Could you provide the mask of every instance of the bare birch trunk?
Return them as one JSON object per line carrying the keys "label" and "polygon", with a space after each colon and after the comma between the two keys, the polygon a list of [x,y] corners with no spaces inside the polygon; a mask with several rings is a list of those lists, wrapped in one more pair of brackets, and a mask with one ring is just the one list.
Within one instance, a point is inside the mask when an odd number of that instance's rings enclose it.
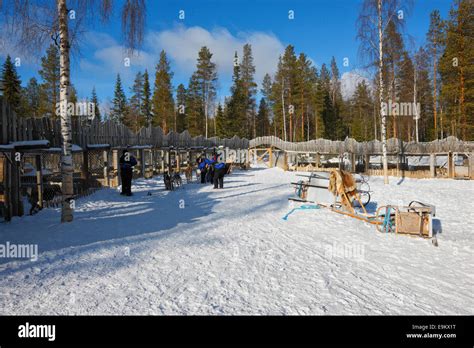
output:
{"label": "bare birch trunk", "polygon": [[205,137],[208,138],[208,124],[207,107],[207,101],[205,104]]}
{"label": "bare birch trunk", "polygon": [[434,119],[435,137],[436,141],[438,139],[437,120],[437,64],[436,43],[434,46],[434,55],[433,76],[433,103]]}
{"label": "bare birch trunk", "polygon": [[417,73],[416,68],[415,66],[414,75],[414,92],[413,100],[415,112],[415,137],[417,144],[419,141],[419,120],[420,116],[418,112],[419,111],[417,107]]}
{"label": "bare birch trunk", "polygon": [[285,106],[284,99],[284,82],[282,77],[282,96],[281,94],[282,99],[282,103],[283,121],[283,125],[284,137],[284,141],[287,141],[287,137],[286,122]]}
{"label": "bare birch trunk", "polygon": [[384,109],[382,104],[383,102],[383,98],[384,88],[382,72],[383,72],[383,39],[382,16],[382,0],[378,0],[378,21],[379,43],[379,77],[380,91],[379,98],[381,114],[381,130],[382,152],[383,165],[384,179],[384,183],[389,184],[388,175],[387,150],[386,131],[386,117]]}
{"label": "bare birch trunk", "polygon": [[374,100],[373,119],[374,117],[374,139],[376,140],[378,139],[377,130],[377,126],[376,111],[375,106],[376,104]]}
{"label": "bare birch trunk", "polygon": [[204,94],[205,106],[204,104],[205,112],[205,137],[208,138],[208,97],[207,84],[205,81],[204,90]]}
{"label": "bare birch trunk", "polygon": [[59,25],[60,49],[60,109],[61,131],[62,142],[61,163],[62,189],[62,207],[61,222],[71,222],[73,219],[73,204],[72,200],[74,192],[73,189],[73,173],[72,150],[72,141],[71,118],[68,112],[68,107],[70,80],[69,38],[68,31],[68,12],[66,4],[66,0],[57,0],[58,17]]}

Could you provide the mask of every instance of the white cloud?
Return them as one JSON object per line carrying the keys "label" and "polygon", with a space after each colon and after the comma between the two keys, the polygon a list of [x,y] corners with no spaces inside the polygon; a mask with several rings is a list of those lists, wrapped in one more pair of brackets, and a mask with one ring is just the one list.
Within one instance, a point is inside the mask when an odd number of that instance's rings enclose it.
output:
{"label": "white cloud", "polygon": [[358,70],[351,70],[353,71],[346,72],[342,75],[341,80],[341,90],[343,98],[347,100],[347,99],[351,98],[355,90],[358,83],[364,81],[370,86],[372,85],[370,79],[367,77],[365,72]]}
{"label": "white cloud", "polygon": [[209,31],[201,27],[197,26],[187,28],[181,25],[172,29],[159,32],[150,33],[147,38],[147,46],[155,48],[155,55],[157,55],[161,49],[165,50],[167,54],[172,60],[176,69],[178,69],[190,75],[195,69],[197,56],[199,51],[202,46],[207,46],[213,54],[213,61],[217,64],[219,76],[232,75],[234,54],[236,50],[241,59],[243,45],[247,43],[251,44],[254,61],[256,68],[256,81],[260,83],[266,73],[273,73],[276,69],[279,55],[283,52],[284,46],[277,37],[272,34],[261,32],[238,33],[235,37],[226,28],[219,28]]}
{"label": "white cloud", "polygon": [[[80,59],[79,65],[82,72],[80,76],[89,76],[90,79],[102,79],[111,83],[115,80],[115,75],[119,73],[123,81],[133,81],[136,72],[140,70],[149,69],[154,67],[155,57],[145,50],[138,50],[132,53],[127,50],[124,46],[119,44],[113,37],[106,33],[98,32],[90,32],[85,35],[83,44],[87,44],[89,48],[93,48],[93,53],[91,57]],[[126,60],[130,62],[130,66],[126,66]]]}
{"label": "white cloud", "polygon": [[[89,48],[93,48],[93,54],[79,61],[82,77],[87,76],[97,82],[106,81],[113,84],[116,74],[120,73],[125,86],[130,87],[137,71],[143,71],[146,67],[153,77],[155,65],[158,61],[160,51],[164,49],[171,63],[171,69],[175,75],[173,82],[175,86],[181,82],[186,82],[196,68],[198,53],[202,46],[207,46],[213,54],[212,60],[216,63],[218,71],[219,89],[219,95],[228,93],[232,75],[234,54],[236,50],[241,60],[243,46],[247,43],[251,44],[254,62],[256,69],[255,80],[260,85],[266,72],[272,74],[276,71],[279,55],[284,52],[284,45],[276,36],[270,33],[256,31],[252,32],[240,32],[234,35],[226,29],[221,27],[210,30],[197,26],[191,27],[177,25],[171,29],[158,32],[154,31],[147,33],[143,48],[137,51],[130,57],[129,52],[112,37],[107,33],[93,32],[88,34],[86,42]],[[129,57],[132,65],[128,68],[124,66],[124,60]]]}

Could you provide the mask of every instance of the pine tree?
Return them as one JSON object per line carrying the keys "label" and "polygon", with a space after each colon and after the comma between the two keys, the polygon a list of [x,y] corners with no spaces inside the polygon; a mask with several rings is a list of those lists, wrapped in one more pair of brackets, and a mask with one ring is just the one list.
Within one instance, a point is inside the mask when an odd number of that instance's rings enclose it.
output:
{"label": "pine tree", "polygon": [[296,55],[294,50],[294,46],[288,45],[286,48],[282,58],[283,80],[283,93],[285,108],[285,115],[288,114],[288,140],[293,142],[296,134],[295,119],[295,108],[297,101],[297,60]]}
{"label": "pine tree", "polygon": [[127,100],[124,92],[119,73],[117,76],[115,87],[113,103],[112,109],[110,113],[110,119],[116,122],[122,123],[123,122],[127,112]]}
{"label": "pine tree", "polygon": [[430,53],[430,56],[433,68],[432,72],[433,88],[433,106],[434,128],[434,132],[436,139],[438,136],[438,119],[437,115],[438,107],[437,105],[438,101],[438,92],[439,88],[438,81],[438,67],[440,56],[444,48],[444,34],[443,30],[444,24],[442,20],[440,15],[439,10],[434,10],[430,15],[430,24],[429,29],[427,35],[427,48]]}
{"label": "pine tree", "polygon": [[10,56],[8,54],[2,69],[2,73],[1,77],[3,85],[3,94],[5,99],[10,105],[14,111],[18,113],[20,107],[22,94],[21,82],[20,78],[17,73],[16,68],[12,61]]}
{"label": "pine tree", "polygon": [[99,122],[101,121],[101,117],[99,103],[98,98],[96,92],[95,85],[92,90],[91,100],[91,104],[92,102],[94,106],[94,116]]}
{"label": "pine tree", "polygon": [[247,101],[246,112],[247,119],[246,132],[246,137],[250,138],[254,138],[256,133],[255,111],[256,107],[256,102],[255,97],[257,90],[257,85],[254,80],[255,71],[255,67],[253,62],[252,49],[250,44],[245,44],[243,47],[243,56],[241,66],[240,64],[242,82]]}
{"label": "pine tree", "polygon": [[352,97],[351,104],[353,112],[350,124],[350,136],[358,141],[367,141],[372,139],[372,130],[373,122],[370,114],[366,111],[371,108],[372,102],[369,88],[365,80],[358,83]]}
{"label": "pine tree", "polygon": [[[397,81],[397,100],[403,103],[412,103],[416,99],[416,95],[414,95],[416,86],[415,84],[416,78],[414,65],[407,51],[403,51],[399,64],[400,65]],[[398,116],[398,138],[407,141],[412,141],[416,138],[413,120],[415,115],[408,116]]]}
{"label": "pine tree", "polygon": [[312,97],[315,85],[317,82],[317,73],[311,62],[304,53],[300,53],[297,63],[297,70],[296,91],[295,96],[296,102],[297,128],[295,141],[303,141],[309,136],[312,120],[309,116],[313,109],[312,101]]}
{"label": "pine tree", "polygon": [[146,117],[143,108],[144,77],[142,73],[138,72],[135,77],[134,84],[131,90],[132,95],[129,101],[129,105],[127,115],[125,118],[124,123],[131,129],[137,132],[146,124]]}
{"label": "pine tree", "polygon": [[143,90],[142,97],[143,95],[142,106],[143,114],[145,118],[146,122],[146,126],[150,126],[152,123],[152,113],[151,108],[152,110],[151,97],[151,92],[149,80],[149,75],[147,70],[145,68],[145,71],[143,75]]}
{"label": "pine tree", "polygon": [[275,135],[276,126],[274,122],[273,108],[274,108],[272,97],[272,80],[271,76],[267,73],[266,72],[262,81],[262,86],[261,90],[260,90],[263,97],[267,106],[268,115],[269,119],[269,126],[268,135],[272,135],[271,134]]}
{"label": "pine tree", "polygon": [[[397,26],[395,21],[390,21],[387,25],[385,36],[383,52],[384,52],[385,69],[384,74],[385,88],[387,99],[393,102],[397,101],[396,94],[397,96],[397,78],[400,70],[403,70],[403,66],[401,62],[404,50],[404,46],[403,39],[400,32],[400,28]],[[390,129],[392,130],[392,134],[395,138],[399,137],[399,132],[398,117],[395,115],[389,120],[389,124],[387,134],[390,134]]]}
{"label": "pine tree", "polygon": [[[315,139],[322,138],[326,134],[325,129],[323,117],[324,101],[324,97],[328,90],[323,84],[320,75],[319,77],[315,68],[313,71],[315,82],[313,85],[311,96],[310,113],[310,118],[312,126],[312,130],[310,130],[310,134],[314,136]],[[320,71],[324,74],[328,72],[327,71],[324,64],[324,70]]]}
{"label": "pine tree", "polygon": [[324,130],[323,136],[328,139],[335,140],[337,139],[337,135],[338,127],[339,123],[337,119],[337,114],[335,108],[336,104],[334,102],[332,98],[332,89],[333,87],[331,83],[332,77],[330,72],[327,68],[326,64],[323,63],[320,74],[320,85],[319,98],[318,102],[320,105],[321,111],[321,118],[323,122],[323,126]]}
{"label": "pine tree", "polygon": [[200,89],[199,93],[202,99],[202,104],[204,111],[204,127],[203,132],[206,138],[208,135],[209,127],[208,122],[211,105],[212,105],[216,95],[217,73],[216,64],[211,61],[213,55],[207,47],[203,46],[198,53],[197,68],[196,72],[193,74]]}
{"label": "pine tree", "polygon": [[265,98],[261,98],[259,105],[257,117],[256,137],[269,135],[270,130],[269,109],[266,103]]}
{"label": "pine tree", "polygon": [[34,117],[36,116],[35,111],[30,106],[27,93],[28,93],[26,86],[24,89],[22,86],[20,93],[20,102],[16,112],[18,116],[19,115],[25,117]]}
{"label": "pine tree", "polygon": [[174,107],[173,90],[171,81],[173,74],[170,70],[170,66],[164,50],[161,50],[160,55],[159,62],[156,67],[155,84],[152,101],[153,115],[153,124],[161,126],[165,134],[172,130],[173,130],[173,121],[175,112]]}
{"label": "pine tree", "polygon": [[413,58],[416,75],[416,100],[420,105],[419,126],[419,141],[430,141],[436,139],[436,136],[434,124],[434,112],[433,91],[430,78],[430,61],[428,52],[421,46]]}
{"label": "pine tree", "polygon": [[204,114],[203,97],[202,99],[200,84],[195,72],[190,78],[186,95],[186,111],[187,125],[189,133],[193,136],[202,135],[204,128]]}
{"label": "pine tree", "polygon": [[272,123],[273,131],[273,135],[279,137],[284,140],[288,140],[287,124],[286,120],[287,116],[285,111],[283,107],[285,99],[284,76],[283,68],[282,57],[280,56],[278,61],[277,70],[275,74],[273,82],[271,85],[271,97],[270,97],[272,108],[273,114]]}
{"label": "pine tree", "polygon": [[272,86],[272,94],[271,98],[273,109],[273,114],[274,132],[284,140],[293,141],[296,132],[295,121],[295,109],[297,102],[297,78],[298,72],[297,63],[297,59],[292,45],[288,45],[285,49],[283,56],[280,56],[276,73]]}
{"label": "pine tree", "polygon": [[51,44],[46,51],[46,55],[41,58],[41,68],[39,73],[43,81],[41,87],[44,92],[43,94],[46,99],[44,99],[42,109],[45,110],[46,114],[57,118],[56,112],[59,101],[60,77],[60,72],[59,49],[53,44]]}
{"label": "pine tree", "polygon": [[[227,113],[225,116],[228,121],[228,129],[226,133],[242,137],[246,137],[246,131],[245,127],[247,122],[247,111],[248,101],[244,85],[241,76],[240,64],[235,64],[233,72],[233,84],[231,88],[231,96],[227,105]],[[237,51],[235,53],[235,61],[238,61]]]}
{"label": "pine tree", "polygon": [[35,77],[32,77],[28,82],[27,86],[24,90],[24,94],[26,102],[28,106],[28,112],[26,115],[33,117],[37,117],[44,116],[40,112],[41,99],[42,99],[41,89],[40,85]]}
{"label": "pine tree", "polygon": [[472,40],[472,34],[474,31],[474,2],[467,0],[456,0],[453,7],[450,12],[450,17],[447,23],[446,48],[439,62],[439,69],[442,83],[441,92],[441,98],[445,105],[444,112],[446,121],[444,125],[448,134],[457,136],[464,140],[474,139],[474,66],[472,63],[474,60],[474,40]]}
{"label": "pine tree", "polygon": [[183,84],[179,84],[177,88],[176,97],[177,106],[176,113],[176,131],[180,133],[184,131],[187,127],[186,110],[186,98],[187,92],[185,87]]}
{"label": "pine tree", "polygon": [[216,135],[219,137],[224,138],[228,136],[227,132],[228,130],[228,126],[226,117],[226,113],[224,113],[224,110],[221,104],[222,103],[218,103],[216,114],[215,123],[216,121]]}

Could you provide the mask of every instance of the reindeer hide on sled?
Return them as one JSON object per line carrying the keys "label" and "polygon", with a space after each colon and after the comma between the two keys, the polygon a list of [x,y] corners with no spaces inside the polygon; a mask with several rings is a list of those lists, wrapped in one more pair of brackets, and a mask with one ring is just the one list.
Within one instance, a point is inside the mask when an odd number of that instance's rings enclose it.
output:
{"label": "reindeer hide on sled", "polygon": [[335,197],[339,197],[342,205],[349,211],[353,211],[352,204],[353,200],[357,197],[356,182],[350,173],[342,170],[332,170],[330,176],[328,189]]}

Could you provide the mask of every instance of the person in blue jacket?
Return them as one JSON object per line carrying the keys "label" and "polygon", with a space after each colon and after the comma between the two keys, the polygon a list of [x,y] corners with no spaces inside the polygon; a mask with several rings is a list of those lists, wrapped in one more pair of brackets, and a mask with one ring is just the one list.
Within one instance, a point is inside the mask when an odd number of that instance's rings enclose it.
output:
{"label": "person in blue jacket", "polygon": [[205,182],[210,183],[214,182],[213,181],[214,171],[214,166],[215,160],[206,158],[205,160],[207,171],[206,175]]}
{"label": "person in blue jacket", "polygon": [[132,179],[133,175],[133,168],[137,163],[137,161],[133,155],[127,150],[123,150],[123,153],[119,160],[120,168],[120,173],[121,177],[122,187],[121,195],[125,195],[130,196],[132,195],[131,188]]}
{"label": "person in blue jacket", "polygon": [[226,165],[224,162],[219,162],[215,164],[214,165],[214,173],[213,177],[214,189],[219,189],[217,188],[223,189],[224,177],[226,173],[227,170]]}

